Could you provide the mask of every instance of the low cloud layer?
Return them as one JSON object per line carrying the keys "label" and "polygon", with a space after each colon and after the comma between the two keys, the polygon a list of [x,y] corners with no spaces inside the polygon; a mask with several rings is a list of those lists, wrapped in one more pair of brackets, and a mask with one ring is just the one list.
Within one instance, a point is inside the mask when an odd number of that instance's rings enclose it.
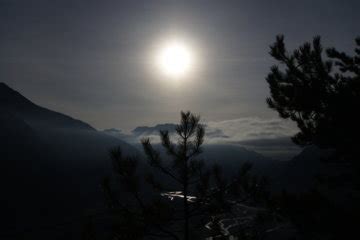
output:
{"label": "low cloud layer", "polygon": [[226,139],[217,137],[210,138],[206,141],[213,144],[220,143],[229,143],[239,145],[255,151],[269,157],[284,160],[289,159],[300,152],[300,148],[291,141],[291,138],[297,131],[296,125],[292,122],[279,119],[264,119],[254,117],[256,118],[244,118],[213,122],[208,122],[207,124],[208,128],[221,130],[227,137]]}
{"label": "low cloud layer", "polygon": [[[287,137],[292,136],[296,131],[296,127],[290,122],[278,119],[263,119],[254,117],[256,118],[242,118],[230,120],[208,122],[206,126],[210,129],[218,129],[222,131],[228,137],[227,142],[237,142],[250,140],[261,139],[273,139]],[[222,139],[215,138],[211,139],[210,138],[210,142],[222,141]]]}
{"label": "low cloud layer", "polygon": [[[297,146],[293,144],[290,138],[297,132],[296,126],[291,122],[278,119],[265,119],[254,117],[252,118],[243,118],[221,121],[211,121],[205,123],[206,132],[205,139],[205,144],[231,144],[245,147],[271,157],[282,159],[286,159],[297,154],[300,150]],[[119,130],[113,129],[105,130],[105,132],[112,135],[120,138],[126,141],[135,143],[139,142],[141,138],[148,137],[154,142],[159,142],[159,130],[167,130],[173,135],[175,132],[175,124],[168,123],[166,124],[160,124],[150,127],[144,126],[135,128],[131,134],[124,134]]]}

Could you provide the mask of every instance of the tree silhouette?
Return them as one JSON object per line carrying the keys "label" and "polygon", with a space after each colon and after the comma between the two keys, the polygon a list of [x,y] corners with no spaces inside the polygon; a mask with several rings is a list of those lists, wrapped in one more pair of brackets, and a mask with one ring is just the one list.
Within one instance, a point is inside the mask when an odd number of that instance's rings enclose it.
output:
{"label": "tree silhouette", "polygon": [[270,54],[279,64],[272,67],[266,79],[269,85],[271,95],[267,100],[268,106],[278,112],[281,118],[294,120],[301,131],[292,138],[295,143],[301,146],[305,146],[313,144],[321,148],[330,148],[335,150],[334,154],[325,161],[337,164],[326,165],[327,172],[318,177],[321,192],[315,190],[298,196],[286,194],[280,199],[283,215],[288,215],[296,226],[304,233],[307,239],[319,239],[319,235],[325,239],[344,239],[357,233],[357,220],[360,215],[360,210],[357,203],[360,199],[360,163],[357,156],[360,132],[360,114],[355,113],[360,107],[360,38],[356,38],[355,56],[350,56],[333,48],[328,48],[325,55],[321,44],[320,37],[315,37],[311,43],[307,42],[291,52],[286,49],[283,36],[277,36],[276,41],[270,48]]}
{"label": "tree silhouette", "polygon": [[[140,166],[138,157],[124,157],[120,148],[116,148],[111,151],[111,155],[114,165],[114,169],[122,190],[129,193],[126,198],[122,193],[119,197],[109,179],[103,180],[103,188],[105,192],[108,205],[111,211],[114,220],[113,235],[115,239],[142,239],[146,236],[150,238],[189,239],[198,239],[207,236],[214,236],[228,238],[220,226],[220,215],[232,212],[232,207],[240,202],[244,204],[264,203],[268,197],[265,187],[267,183],[264,178],[258,178],[248,175],[252,165],[247,163],[240,167],[237,175],[229,179],[225,178],[220,167],[216,165],[210,168],[206,167],[203,160],[199,157],[202,152],[202,146],[205,132],[204,127],[200,122],[200,117],[188,112],[181,112],[181,122],[176,128],[176,136],[177,144],[172,143],[169,131],[160,131],[161,143],[167,154],[167,158],[162,157],[159,151],[155,149],[148,138],[141,140],[142,145],[151,170],[147,174],[145,169]],[[206,231],[205,224],[211,231]],[[145,186],[151,186],[150,190]],[[171,202],[168,198],[174,199]]]}
{"label": "tree silhouette", "polygon": [[283,36],[277,36],[276,41],[270,48],[270,55],[281,64],[273,66],[266,79],[269,84],[271,96],[267,101],[269,107],[276,110],[282,118],[290,119],[296,122],[300,132],[293,137],[293,141],[297,144],[304,146],[311,144],[317,145],[321,147],[335,148],[342,154],[354,152],[359,144],[360,124],[360,115],[355,113],[356,109],[360,109],[360,38],[356,39],[357,48],[355,50],[355,56],[352,57],[333,48],[327,49],[327,58],[323,56],[323,48],[321,44],[320,37],[315,37],[311,43],[307,42],[291,53],[286,49]]}
{"label": "tree silhouette", "polygon": [[266,79],[269,84],[271,96],[267,100],[268,106],[278,112],[281,118],[294,120],[301,131],[292,138],[296,144],[303,146],[314,144],[322,148],[331,148],[336,150],[332,157],[325,160],[340,163],[342,168],[348,168],[339,176],[322,176],[324,181],[352,185],[357,192],[360,187],[360,163],[357,159],[358,147],[360,143],[360,114],[355,113],[360,107],[360,37],[356,38],[355,56],[350,56],[333,48],[328,48],[324,57],[320,37],[315,37],[311,43],[307,42],[291,53],[285,48],[284,37],[280,35],[276,37],[276,42],[270,46],[270,55],[280,63],[272,67]]}

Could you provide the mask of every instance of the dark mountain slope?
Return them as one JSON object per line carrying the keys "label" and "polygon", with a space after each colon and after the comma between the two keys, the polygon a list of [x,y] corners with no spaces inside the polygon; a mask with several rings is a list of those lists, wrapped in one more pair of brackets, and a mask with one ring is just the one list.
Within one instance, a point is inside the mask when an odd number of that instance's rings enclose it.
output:
{"label": "dark mountain slope", "polygon": [[55,112],[39,106],[33,103],[29,100],[24,97],[19,93],[15,91],[3,83],[0,83],[0,107],[1,111],[8,111],[21,118],[30,125],[35,128],[70,128],[88,130],[96,130],[90,126],[90,125],[79,120],[77,120],[63,114]]}
{"label": "dark mountain slope", "polygon": [[53,239],[54,227],[66,223],[63,229],[64,237],[59,239],[75,239],[74,230],[78,232],[81,230],[81,218],[84,213],[103,207],[103,196],[100,186],[101,181],[104,176],[111,174],[111,163],[108,156],[109,149],[120,145],[128,154],[135,154],[137,150],[121,140],[97,131],[88,124],[65,115],[38,106],[4,84],[0,82],[0,162],[1,166],[0,187],[2,191],[0,197],[0,224],[1,228],[0,239],[18,239],[22,237],[26,239]]}

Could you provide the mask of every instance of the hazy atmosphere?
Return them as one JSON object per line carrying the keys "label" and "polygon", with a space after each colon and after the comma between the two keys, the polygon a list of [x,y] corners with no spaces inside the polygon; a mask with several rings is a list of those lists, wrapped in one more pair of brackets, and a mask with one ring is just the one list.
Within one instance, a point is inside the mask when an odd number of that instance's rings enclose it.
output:
{"label": "hazy atmosphere", "polygon": [[184,240],[342,240],[357,237],[360,215],[360,164],[359,160],[360,132],[360,16],[360,0],[235,0],[131,0],[0,0],[0,240],[156,240],[161,239]]}
{"label": "hazy atmosphere", "polygon": [[[268,88],[264,79],[270,67],[274,63],[268,53],[276,34],[284,34],[290,49],[317,35],[321,35],[325,46],[335,46],[346,51],[350,51],[359,28],[355,23],[360,21],[358,1],[269,1],[136,1],[54,1],[36,0],[32,1],[0,0],[0,53],[0,80],[24,94],[36,103],[86,121],[98,129],[117,128],[128,131],[138,126],[177,121],[179,110],[191,110],[200,114],[205,121],[222,121],[247,117],[272,118],[277,117],[276,113],[267,108],[264,100],[268,95]],[[157,48],[173,38],[182,40],[192,49],[195,59],[191,71],[185,78],[175,82],[167,79],[153,65]]]}

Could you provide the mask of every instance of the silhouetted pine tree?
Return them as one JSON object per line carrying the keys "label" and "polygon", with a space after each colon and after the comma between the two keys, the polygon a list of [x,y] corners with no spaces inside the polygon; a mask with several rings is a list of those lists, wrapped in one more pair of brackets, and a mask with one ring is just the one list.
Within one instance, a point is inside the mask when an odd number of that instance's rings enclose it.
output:
{"label": "silhouetted pine tree", "polygon": [[342,164],[342,169],[348,165],[349,172],[336,179],[324,179],[328,182],[341,182],[354,185],[354,189],[360,191],[360,161],[358,161],[358,146],[360,146],[360,114],[356,112],[360,107],[360,37],[356,39],[355,56],[350,56],[333,48],[326,49],[327,58],[323,56],[323,48],[320,41],[320,37],[315,37],[312,43],[307,42],[291,53],[286,49],[283,36],[277,36],[276,41],[270,48],[270,54],[279,62],[280,66],[276,65],[272,67],[266,79],[269,84],[271,96],[267,101],[269,107],[276,110],[282,118],[290,119],[296,122],[300,130],[293,138],[294,143],[303,146],[314,144],[322,148],[332,148],[336,150],[335,154],[329,159]]}
{"label": "silhouetted pine tree", "polygon": [[[271,96],[267,100],[268,106],[278,112],[281,118],[294,120],[301,131],[292,138],[294,142],[302,147],[313,144],[323,148],[330,148],[335,150],[335,154],[331,158],[326,160],[336,164],[336,172],[318,177],[329,188],[323,193],[314,191],[298,196],[284,195],[280,201],[285,215],[289,215],[295,224],[307,234],[305,239],[344,239],[357,231],[357,220],[360,216],[360,209],[358,205],[360,198],[360,162],[358,158],[358,152],[360,129],[360,116],[357,112],[360,108],[360,38],[356,38],[355,56],[350,56],[333,48],[327,49],[325,55],[321,44],[320,37],[315,37],[312,43],[308,42],[291,52],[286,49],[283,36],[277,36],[276,41],[270,48],[270,54],[279,64],[272,67],[266,79],[269,85]],[[331,197],[324,198],[324,194]]]}
{"label": "silhouetted pine tree", "polygon": [[[240,202],[244,204],[264,203],[269,198],[265,190],[266,182],[264,178],[256,178],[249,175],[251,164],[245,164],[239,169],[239,173],[229,180],[224,177],[220,167],[216,165],[211,168],[206,168],[204,162],[199,156],[202,151],[202,146],[205,132],[204,126],[199,123],[200,117],[196,116],[189,112],[181,112],[181,123],[176,127],[177,145],[172,142],[168,131],[160,131],[161,143],[169,157],[163,158],[157,150],[153,147],[148,138],[141,141],[144,151],[152,170],[149,174],[143,174],[144,170],[139,168],[139,160],[135,157],[126,157],[122,155],[121,149],[117,148],[111,151],[111,155],[114,165],[114,169],[122,191],[126,190],[129,196],[119,196],[113,191],[114,187],[108,179],[104,180],[103,185],[106,195],[107,202],[114,220],[113,233],[114,239],[142,239],[146,237],[154,239],[160,238],[177,239],[199,239],[205,236],[217,236],[228,240],[219,224],[219,217],[223,214],[230,212],[233,206]],[[211,226],[211,231],[206,232],[204,225]],[[176,201],[175,191],[182,201]],[[152,189],[144,188],[146,182]],[[175,197],[172,202],[166,196]]]}
{"label": "silhouetted pine tree", "polygon": [[302,146],[313,144],[323,147],[334,148],[338,150],[341,154],[346,155],[350,152],[353,153],[359,145],[360,124],[360,114],[355,114],[360,107],[360,38],[356,39],[357,48],[355,50],[355,56],[352,57],[333,48],[327,50],[327,58],[323,56],[323,48],[320,41],[320,37],[315,37],[311,43],[307,42],[291,53],[286,49],[283,36],[277,36],[276,41],[270,48],[270,55],[281,64],[273,66],[266,79],[269,84],[271,95],[267,100],[268,106],[277,111],[282,118],[290,119],[296,122],[301,131],[293,137],[294,142]]}

